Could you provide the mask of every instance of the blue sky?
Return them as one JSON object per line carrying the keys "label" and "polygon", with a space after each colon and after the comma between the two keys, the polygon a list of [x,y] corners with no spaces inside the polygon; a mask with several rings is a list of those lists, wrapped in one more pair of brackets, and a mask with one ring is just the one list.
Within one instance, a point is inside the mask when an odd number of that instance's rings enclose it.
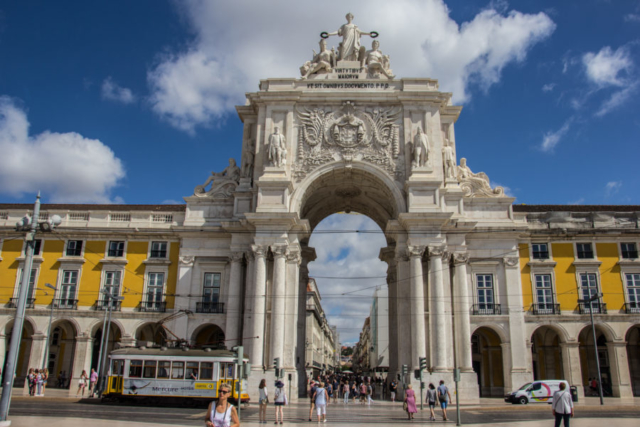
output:
{"label": "blue sky", "polygon": [[[428,0],[303,2],[275,0],[268,2],[233,1],[40,1],[0,2],[0,202],[33,202],[35,192],[42,189],[45,202],[179,203],[214,170],[223,170],[229,157],[239,158],[242,127],[232,106],[244,103],[243,93],[256,90],[259,78],[297,76],[299,67],[316,47],[319,31],[333,31],[343,23],[345,12],[351,11],[361,29],[380,31],[381,50],[389,55],[396,76],[439,78],[442,90],[454,92],[454,101],[464,107],[456,128],[457,152],[475,172],[484,171],[522,204],[640,204],[639,180],[626,171],[638,169],[640,1],[589,0],[455,1]],[[337,261],[348,259],[355,247],[346,246]]]}

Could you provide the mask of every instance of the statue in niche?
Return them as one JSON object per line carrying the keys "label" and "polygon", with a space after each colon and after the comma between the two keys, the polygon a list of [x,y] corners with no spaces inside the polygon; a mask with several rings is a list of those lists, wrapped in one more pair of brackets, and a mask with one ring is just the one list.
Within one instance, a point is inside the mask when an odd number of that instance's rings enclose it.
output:
{"label": "statue in niche", "polygon": [[457,168],[455,154],[453,148],[453,144],[445,138],[445,145],[443,149],[443,160],[445,172],[445,178],[451,178],[455,179],[456,177]]}
{"label": "statue in niche", "polygon": [[499,186],[494,189],[491,188],[488,176],[483,172],[473,173],[466,163],[466,158],[461,158],[460,164],[457,168],[457,177],[460,182],[460,185],[463,192],[467,197],[499,197],[504,196],[504,188]]}
{"label": "statue in niche", "polygon": [[[206,195],[229,197],[238,185],[241,172],[234,159],[230,157],[229,162],[229,166],[219,173],[211,172],[211,175],[204,184],[196,187],[193,193],[197,196],[208,196]],[[211,183],[211,187],[208,191],[206,187]]]}
{"label": "statue in niche", "polygon": [[268,154],[268,158],[271,162],[273,166],[277,167],[282,168],[286,165],[286,159],[287,153],[285,136],[280,133],[280,129],[276,126],[274,129],[274,133],[270,135],[269,139]]}
{"label": "statue in niche", "polygon": [[360,40],[361,36],[366,35],[377,37],[378,33],[374,32],[367,33],[360,30],[357,25],[353,24],[354,15],[350,13],[346,14],[347,23],[342,25],[337,31],[329,33],[322,33],[321,36],[326,37],[337,35],[342,37],[342,41],[339,45],[338,50],[338,60],[355,61],[362,60],[365,54],[364,49],[360,44]]}
{"label": "statue in niche", "polygon": [[241,172],[241,177],[246,178],[253,178],[254,152],[254,144],[252,138],[246,141],[245,149],[243,151],[243,162]]}
{"label": "statue in niche", "polygon": [[336,64],[336,57],[335,50],[328,51],[326,41],[323,39],[319,42],[320,46],[320,52],[316,54],[315,49],[313,52],[313,57],[312,61],[307,61],[300,69],[301,74],[303,79],[306,79],[310,74],[326,73],[330,73]]}
{"label": "statue in niche", "polygon": [[379,48],[380,43],[375,39],[372,44],[372,50],[368,51],[361,61],[361,67],[362,71],[368,71],[368,78],[380,78],[380,74],[382,74],[389,79],[393,79],[394,77],[390,70],[390,63],[388,55],[383,55]]}
{"label": "statue in niche", "polygon": [[423,131],[421,127],[417,127],[417,132],[413,140],[412,153],[412,168],[424,167],[428,165],[429,159],[429,141],[427,135]]}

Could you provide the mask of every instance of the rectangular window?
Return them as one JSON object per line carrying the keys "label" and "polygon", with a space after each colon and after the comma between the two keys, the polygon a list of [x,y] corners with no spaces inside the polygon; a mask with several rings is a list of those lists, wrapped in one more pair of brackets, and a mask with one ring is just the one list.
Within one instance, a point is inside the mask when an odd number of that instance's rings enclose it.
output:
{"label": "rectangular window", "polygon": [[536,300],[538,307],[538,311],[553,310],[553,296],[551,282],[551,275],[547,274],[540,275],[535,275]]}
{"label": "rectangular window", "polygon": [[219,273],[205,273],[204,277],[203,292],[203,303],[217,303],[219,299],[220,290],[221,274]]}
{"label": "rectangular window", "polygon": [[117,359],[112,361],[112,375],[117,376],[121,376],[123,375],[124,367],[124,360],[119,360]]}
{"label": "rectangular window", "polygon": [[33,255],[35,256],[39,256],[41,252],[42,242],[42,240],[40,239],[36,239],[34,245],[34,250]]}
{"label": "rectangular window", "polygon": [[166,258],[167,254],[167,242],[152,242],[151,246],[150,257],[151,258]]}
{"label": "rectangular window", "polygon": [[141,378],[142,374],[143,366],[143,361],[141,360],[131,360],[130,362],[130,366],[129,377],[132,378]]}
{"label": "rectangular window", "polygon": [[185,378],[189,380],[189,379],[193,380],[197,380],[199,377],[198,367],[199,363],[197,362],[187,362],[186,365],[186,374]]}
{"label": "rectangular window", "polygon": [[144,363],[143,378],[156,378],[156,361],[150,360],[145,360]]}
{"label": "rectangular window", "polygon": [[213,378],[213,362],[201,362],[200,365],[200,379],[203,380],[212,380]]}
{"label": "rectangular window", "polygon": [[170,377],[169,375],[171,367],[171,362],[169,361],[159,361],[158,364],[158,369],[157,378],[160,379],[169,379]]}
{"label": "rectangular window", "polygon": [[62,284],[61,284],[59,297],[61,304],[61,306],[66,305],[73,305],[76,295],[76,291],[78,279],[78,270],[64,270],[63,273]]}
{"label": "rectangular window", "polygon": [[[34,298],[35,284],[36,279],[37,275],[37,269],[32,269],[31,272],[29,279],[27,298],[27,299]],[[20,269],[20,279],[18,285],[19,288],[22,284],[22,282],[24,275],[24,269]]]}
{"label": "rectangular window", "polygon": [[477,274],[477,294],[479,310],[485,310],[489,311],[494,309],[494,295],[493,276],[489,274]]}
{"label": "rectangular window", "polygon": [[67,242],[66,255],[67,256],[81,256],[82,250],[83,241],[81,240],[70,240]]}
{"label": "rectangular window", "polygon": [[622,258],[627,259],[634,259],[638,258],[638,254],[637,247],[635,243],[621,243],[621,248]]}
{"label": "rectangular window", "polygon": [[171,379],[175,380],[178,379],[184,379],[184,362],[172,362],[172,368]]}
{"label": "rectangular window", "polygon": [[[110,292],[112,296],[117,297],[120,295],[121,283],[121,279],[122,271],[106,271],[105,274],[105,278],[104,289]],[[114,299],[113,304],[118,303]]]}
{"label": "rectangular window", "polygon": [[532,244],[532,247],[533,259],[548,259],[549,257],[548,245],[545,243],[541,243],[543,244]]}
{"label": "rectangular window", "polygon": [[124,250],[125,242],[123,241],[111,241],[109,242],[108,253],[108,257],[123,257],[124,255]]}
{"label": "rectangular window", "polygon": [[163,300],[164,280],[164,273],[148,273],[147,300],[148,308],[155,308],[159,309],[161,304]]}
{"label": "rectangular window", "polygon": [[593,259],[594,255],[591,243],[578,243],[576,244],[577,250],[577,255],[578,259]]}
{"label": "rectangular window", "polygon": [[595,273],[584,273],[580,275],[581,279],[581,287],[582,299],[586,300],[590,298],[594,295],[598,293],[597,278]]}
{"label": "rectangular window", "polygon": [[626,276],[628,299],[628,312],[635,313],[640,313],[640,274],[627,274]]}

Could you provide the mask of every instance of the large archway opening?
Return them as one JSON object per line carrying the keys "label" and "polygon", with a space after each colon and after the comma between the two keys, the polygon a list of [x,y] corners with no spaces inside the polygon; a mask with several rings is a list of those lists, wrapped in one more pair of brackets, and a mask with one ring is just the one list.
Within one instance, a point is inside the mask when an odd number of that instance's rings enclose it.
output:
{"label": "large archway opening", "polygon": [[627,353],[632,391],[634,396],[640,396],[640,325],[635,325],[630,328],[626,335],[627,349]]}
{"label": "large archway opening", "polygon": [[534,376],[534,380],[555,379],[563,379],[564,377],[562,353],[560,345],[560,337],[554,329],[548,326],[543,326],[536,329],[532,335],[531,339],[532,363],[532,368]]}
{"label": "large archway opening", "polygon": [[48,387],[68,388],[71,374],[73,371],[73,366],[76,344],[77,331],[74,325],[68,320],[57,320],[51,324],[51,335],[49,338],[49,346],[47,366],[52,379],[48,382]]}
{"label": "large archway opening", "polygon": [[192,342],[194,346],[201,347],[216,347],[223,346],[225,342],[225,335],[222,329],[218,325],[212,324],[206,324],[201,326],[195,330],[192,337]]}
{"label": "large archway opening", "polygon": [[503,354],[502,349],[502,341],[499,335],[495,331],[488,327],[480,327],[473,333],[471,338],[472,344],[472,364],[478,378],[480,397],[493,397],[504,396],[505,391]]}
{"label": "large archway opening", "polygon": [[[16,372],[14,382],[14,387],[22,387],[26,378],[28,373],[28,369],[31,368],[31,357],[33,338],[35,331],[34,325],[26,319],[23,325],[20,347],[16,367]],[[14,321],[12,320],[5,326],[5,351],[4,360],[6,365],[8,352],[10,345]],[[3,366],[2,372],[4,376],[6,366]]]}
{"label": "large archway opening", "polygon": [[[92,357],[91,368],[98,370],[98,365],[100,358],[100,354],[101,344],[103,341],[104,332],[102,327],[102,323],[101,323],[95,327],[92,336],[93,340]],[[109,354],[114,350],[115,350],[122,337],[122,332],[119,326],[115,322],[111,322],[111,324],[107,326],[108,337],[106,345],[107,349],[105,354]]]}
{"label": "large archway opening", "polygon": [[[585,396],[599,396],[599,391],[597,385],[598,375],[597,364],[595,354],[595,348],[592,329],[591,325],[583,328],[579,335],[579,345],[581,369]],[[609,354],[607,344],[608,340],[606,335],[600,327],[596,324],[596,335],[597,349],[603,392],[605,396],[613,396],[613,387]]]}
{"label": "large archway opening", "polygon": [[135,336],[137,345],[150,347],[157,346],[165,346],[167,343],[167,334],[164,327],[156,322],[142,324],[136,331]]}

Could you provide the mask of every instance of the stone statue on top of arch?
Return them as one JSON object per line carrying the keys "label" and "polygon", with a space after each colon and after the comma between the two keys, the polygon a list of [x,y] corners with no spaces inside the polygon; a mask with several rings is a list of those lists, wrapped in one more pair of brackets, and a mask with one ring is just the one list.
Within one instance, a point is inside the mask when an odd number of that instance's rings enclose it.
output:
{"label": "stone statue on top of arch", "polygon": [[342,41],[339,45],[338,50],[338,60],[351,61],[359,61],[363,60],[365,53],[365,48],[360,46],[360,40],[361,36],[366,35],[373,37],[377,37],[378,33],[374,32],[363,32],[353,23],[354,15],[350,13],[346,14],[347,23],[342,25],[337,31],[329,33],[322,32],[321,37],[327,37],[335,35],[342,37]]}
{"label": "stone statue on top of arch", "polygon": [[[231,158],[229,160],[229,165],[221,172],[211,172],[211,176],[206,181],[203,185],[195,186],[194,195],[201,197],[210,196],[217,197],[230,197],[238,185],[241,172],[240,168],[236,164],[235,159]],[[210,183],[212,185],[208,191],[207,187]]]}

